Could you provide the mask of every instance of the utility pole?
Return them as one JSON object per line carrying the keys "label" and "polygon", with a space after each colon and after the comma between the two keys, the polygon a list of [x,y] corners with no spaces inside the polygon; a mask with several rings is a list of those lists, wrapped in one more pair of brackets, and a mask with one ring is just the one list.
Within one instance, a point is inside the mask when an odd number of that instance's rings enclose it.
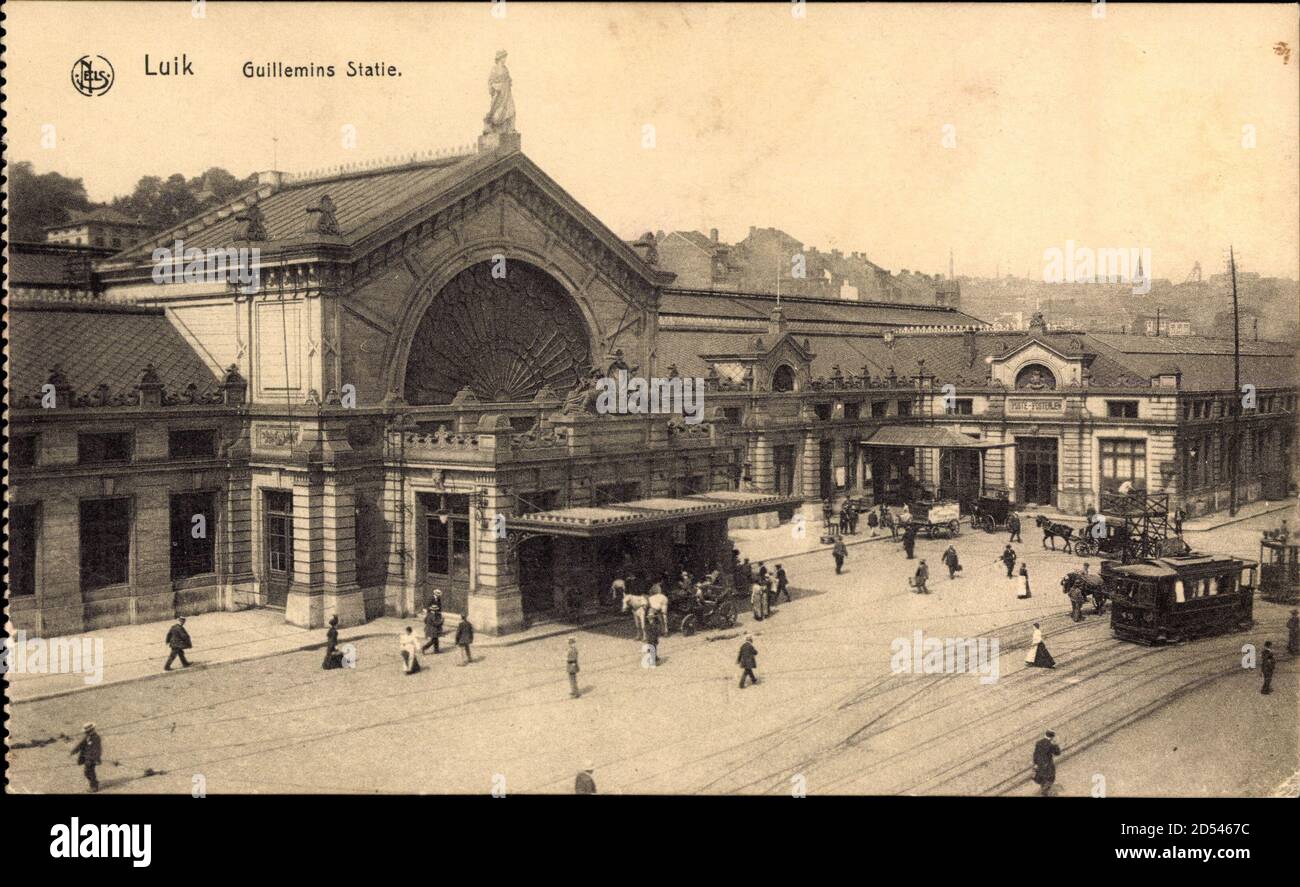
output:
{"label": "utility pole", "polygon": [[1238,469],[1240,456],[1239,449],[1239,428],[1241,409],[1240,353],[1238,297],[1237,289],[1235,265],[1235,255],[1230,244],[1230,274],[1232,291],[1234,356],[1234,389],[1232,403],[1229,461],[1230,489],[1230,516],[1237,515],[1238,499]]}

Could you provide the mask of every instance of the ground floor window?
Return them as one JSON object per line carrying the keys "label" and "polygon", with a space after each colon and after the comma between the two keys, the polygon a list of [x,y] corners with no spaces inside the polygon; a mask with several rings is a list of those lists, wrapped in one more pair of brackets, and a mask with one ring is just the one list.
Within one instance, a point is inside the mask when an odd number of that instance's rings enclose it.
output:
{"label": "ground floor window", "polygon": [[1134,490],[1146,490],[1146,440],[1118,439],[1102,439],[1100,443],[1101,489],[1105,492],[1113,492],[1126,482],[1131,482]]}
{"label": "ground floor window", "polygon": [[170,501],[171,575],[173,581],[214,572],[214,541],[216,529],[215,494],[210,492],[172,495]]}
{"label": "ground floor window", "polygon": [[39,532],[39,503],[15,504],[10,507],[8,532],[9,540],[9,587],[12,596],[35,594],[36,561]]}
{"label": "ground floor window", "polygon": [[293,570],[293,500],[291,491],[276,491],[268,490],[263,492],[265,497],[265,542],[269,567],[272,572],[292,574]]}
{"label": "ground floor window", "polygon": [[125,498],[86,500],[80,503],[80,571],[81,587],[86,590],[128,583],[129,574],[131,522],[130,517],[130,500]]}

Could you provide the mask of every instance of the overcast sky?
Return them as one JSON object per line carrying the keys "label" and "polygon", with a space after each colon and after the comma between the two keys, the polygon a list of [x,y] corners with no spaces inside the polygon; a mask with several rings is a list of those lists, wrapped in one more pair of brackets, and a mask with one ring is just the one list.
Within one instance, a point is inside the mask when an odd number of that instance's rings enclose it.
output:
{"label": "overcast sky", "polygon": [[[205,18],[193,18],[190,3],[6,3],[9,155],[83,180],[95,201],[127,193],[143,174],[198,173],[216,165],[240,175],[273,166],[293,171],[473,142],[488,106],[486,80],[496,49],[507,49],[524,151],[592,212],[625,239],[649,229],[720,228],[723,240],[741,240],[751,225],[781,227],[814,247],[864,250],[882,266],[946,272],[950,247],[960,274],[1041,273],[1044,250],[1067,245],[1151,248],[1153,276],[1183,280],[1196,260],[1214,274],[1232,241],[1246,270],[1296,277],[1300,222],[1300,45],[1296,6],[1108,6],[1101,19],[1086,5],[807,6],[805,19],[794,18],[789,5],[529,4],[510,1],[501,20],[488,2],[453,5],[206,3]],[[105,95],[84,98],[70,86],[71,64],[82,54],[103,55],[115,66],[116,83]],[[334,64],[334,79],[255,80],[240,73],[245,61]],[[170,78],[145,76],[145,52],[154,65],[185,52],[195,75]],[[400,78],[347,79],[347,60],[397,65]],[[340,131],[355,125],[358,146],[345,150]],[[41,147],[44,124],[55,126],[56,147]],[[645,124],[655,127],[655,148],[642,147]],[[1288,64],[1273,48],[1281,40],[1293,49]],[[1249,125],[1256,147],[1242,146]]]}

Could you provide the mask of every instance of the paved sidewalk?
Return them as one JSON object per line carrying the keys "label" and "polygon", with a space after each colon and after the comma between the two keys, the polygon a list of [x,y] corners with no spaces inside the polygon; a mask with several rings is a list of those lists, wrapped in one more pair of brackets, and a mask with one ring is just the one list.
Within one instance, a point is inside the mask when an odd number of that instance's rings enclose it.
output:
{"label": "paved sidewalk", "polygon": [[[1290,510],[1295,511],[1297,507],[1296,502],[1289,500],[1265,500],[1242,505],[1235,516],[1230,516],[1226,510],[1186,520],[1184,524],[1184,532],[1204,532],[1272,513]],[[1022,534],[1032,527],[1033,518],[1039,515],[1045,516],[1051,520],[1073,525],[1084,523],[1084,516],[1058,512],[1050,508],[1026,506],[1017,510],[1022,519]]]}
{"label": "paved sidewalk", "polygon": [[[15,639],[10,671],[5,675],[10,702],[24,702],[70,694],[110,684],[167,677],[162,667],[169,652],[163,641],[171,622],[161,621],[112,628],[54,639],[26,638],[26,647],[19,647]],[[215,612],[186,617],[186,625],[195,645],[186,655],[193,667],[202,668],[325,647],[325,629],[304,629],[285,622],[282,611],[254,609],[235,612]],[[476,631],[474,646],[486,648],[516,645],[627,619],[622,615],[596,614],[585,617],[580,625],[562,622],[543,623],[509,635],[492,636]],[[396,637],[408,624],[423,638],[422,619],[384,616],[355,627],[339,629],[340,645],[370,637]],[[59,657],[58,649],[77,651],[71,671],[28,672],[25,665],[38,655],[37,643],[46,647],[46,660]],[[458,618],[450,613],[445,620],[443,646],[453,645]],[[175,662],[173,671],[182,668]]]}

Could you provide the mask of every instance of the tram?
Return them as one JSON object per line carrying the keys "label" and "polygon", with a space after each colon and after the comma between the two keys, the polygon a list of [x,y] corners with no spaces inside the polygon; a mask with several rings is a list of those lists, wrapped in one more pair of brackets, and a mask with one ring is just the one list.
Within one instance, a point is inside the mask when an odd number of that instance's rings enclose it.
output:
{"label": "tram", "polygon": [[1253,623],[1253,604],[1258,562],[1236,557],[1191,553],[1186,556],[1151,558],[1125,564],[1114,561],[1102,561],[1101,577],[1112,603],[1111,625],[1113,633],[1121,639],[1147,644],[1170,643],[1250,628]]}

